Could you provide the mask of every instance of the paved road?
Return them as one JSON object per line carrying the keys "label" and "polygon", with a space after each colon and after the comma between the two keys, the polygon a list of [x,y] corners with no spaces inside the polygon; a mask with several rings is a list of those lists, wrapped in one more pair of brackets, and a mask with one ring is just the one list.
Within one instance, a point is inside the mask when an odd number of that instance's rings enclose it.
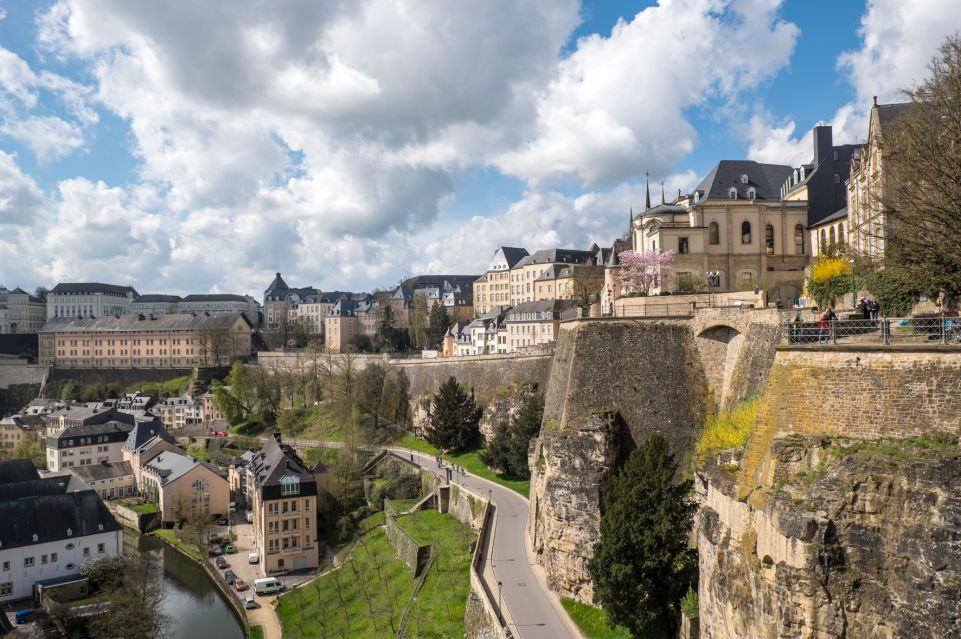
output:
{"label": "paved road", "polygon": [[[462,485],[480,494],[489,494],[496,507],[492,542],[484,563],[483,578],[493,594],[494,604],[498,605],[498,582],[502,584],[500,591],[500,601],[513,636],[520,639],[549,639],[578,638],[582,636],[563,609],[556,595],[548,589],[542,569],[534,563],[527,544],[528,500],[514,491],[494,482],[472,475],[454,477],[454,483]],[[391,447],[393,451],[406,457],[412,455],[427,470],[446,478],[446,469],[438,468],[434,456],[407,449]],[[298,440],[297,443],[309,446],[342,447],[341,443]]]}

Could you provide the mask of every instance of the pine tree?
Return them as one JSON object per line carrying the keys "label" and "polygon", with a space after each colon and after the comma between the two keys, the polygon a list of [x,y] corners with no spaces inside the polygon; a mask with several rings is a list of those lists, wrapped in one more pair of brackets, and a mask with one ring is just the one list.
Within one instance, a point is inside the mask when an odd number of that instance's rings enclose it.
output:
{"label": "pine tree", "polygon": [[472,391],[470,395],[460,387],[455,377],[451,376],[433,396],[427,432],[427,440],[437,448],[448,450],[462,450],[470,447],[477,441],[479,433],[479,421],[482,411],[476,405]]}
{"label": "pine tree", "polygon": [[655,433],[640,447],[632,452],[623,468],[618,472],[606,497],[600,526],[601,540],[596,546],[588,567],[594,583],[594,601],[605,610],[611,623],[625,626],[635,636],[663,638],[677,636],[680,601],[696,576],[696,553],[687,545],[696,506],[690,496],[692,481],[674,482],[677,466],[664,438]]}
{"label": "pine tree", "polygon": [[495,426],[494,434],[482,456],[483,461],[490,467],[499,469],[507,475],[526,478],[530,477],[530,470],[528,466],[528,452],[530,441],[539,434],[543,411],[543,401],[539,395],[530,395],[525,400],[516,416],[508,422],[503,422]]}
{"label": "pine tree", "polygon": [[429,348],[438,348],[451,324],[447,309],[442,304],[435,302],[432,306],[429,313],[427,335]]}

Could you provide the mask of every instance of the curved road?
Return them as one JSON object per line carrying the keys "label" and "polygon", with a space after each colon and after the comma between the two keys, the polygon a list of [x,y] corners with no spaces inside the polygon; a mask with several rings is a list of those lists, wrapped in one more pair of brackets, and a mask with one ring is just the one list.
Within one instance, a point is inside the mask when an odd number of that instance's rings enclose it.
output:
{"label": "curved road", "polygon": [[[496,507],[491,541],[484,554],[484,570],[482,577],[493,595],[495,607],[500,605],[513,637],[520,639],[548,639],[579,638],[583,636],[563,609],[558,598],[547,586],[543,569],[534,563],[527,541],[528,500],[511,489],[477,476],[467,474],[453,477],[453,483],[461,485],[479,494],[487,493]],[[391,450],[406,457],[412,456],[424,468],[445,479],[449,464],[445,463],[443,468],[438,468],[434,456],[404,448],[387,447]],[[343,447],[343,443],[306,440],[295,440],[297,444],[322,447]],[[369,446],[368,450],[380,450],[384,447]],[[502,584],[498,602],[498,583]]]}

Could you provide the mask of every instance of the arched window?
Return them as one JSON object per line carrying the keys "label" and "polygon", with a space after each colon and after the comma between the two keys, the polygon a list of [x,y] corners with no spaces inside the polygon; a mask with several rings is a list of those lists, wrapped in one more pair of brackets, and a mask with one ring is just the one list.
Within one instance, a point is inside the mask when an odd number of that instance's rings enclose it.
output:
{"label": "arched window", "polygon": [[770,224],[765,225],[765,241],[766,253],[769,255],[773,255],[775,246],[774,239],[774,227]]}
{"label": "arched window", "polygon": [[736,200],[737,198],[737,190],[734,186],[729,189],[729,199]]}
{"label": "arched window", "polygon": [[827,235],[825,229],[821,229],[820,234],[820,246],[819,253],[825,253],[827,249]]}
{"label": "arched window", "polygon": [[794,235],[795,251],[797,255],[803,255],[805,251],[804,250],[804,232],[803,225],[798,224],[795,226]]}
{"label": "arched window", "polygon": [[714,245],[719,244],[719,227],[717,222],[711,222],[709,226],[709,243]]}
{"label": "arched window", "polygon": [[838,239],[840,243],[844,243],[845,241],[845,233],[844,226],[843,222],[838,224]]}
{"label": "arched window", "polygon": [[750,222],[745,220],[741,226],[742,244],[752,244],[751,230],[751,226]]}
{"label": "arched window", "polygon": [[749,180],[748,175],[743,173],[740,177],[740,182],[743,184],[748,184]]}
{"label": "arched window", "polygon": [[834,226],[830,227],[829,233],[830,245],[832,245],[836,244],[836,231]]}
{"label": "arched window", "polygon": [[752,201],[755,200],[756,196],[756,191],[754,187],[750,187],[748,190],[748,199]]}

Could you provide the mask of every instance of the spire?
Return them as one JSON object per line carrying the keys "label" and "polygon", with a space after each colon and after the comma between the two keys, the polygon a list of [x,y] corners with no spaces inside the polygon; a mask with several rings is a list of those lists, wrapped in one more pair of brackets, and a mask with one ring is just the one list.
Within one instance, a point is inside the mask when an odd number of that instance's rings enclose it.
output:
{"label": "spire", "polygon": [[666,204],[665,194],[664,187],[664,181],[662,178],[661,182],[662,200],[661,204],[663,205]]}
{"label": "spire", "polygon": [[649,184],[649,174],[650,173],[646,172],[646,206],[645,210],[649,210],[651,207],[650,191]]}

